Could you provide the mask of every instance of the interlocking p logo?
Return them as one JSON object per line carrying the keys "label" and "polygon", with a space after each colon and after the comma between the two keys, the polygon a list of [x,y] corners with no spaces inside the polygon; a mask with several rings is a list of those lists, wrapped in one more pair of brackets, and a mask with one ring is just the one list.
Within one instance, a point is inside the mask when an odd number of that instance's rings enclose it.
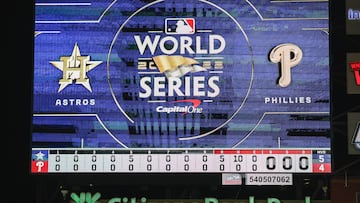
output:
{"label": "interlocking p logo", "polygon": [[287,87],[291,82],[291,71],[290,69],[300,63],[300,62],[302,58],[302,51],[297,45],[289,43],[285,43],[287,44],[281,44],[277,46],[272,49],[269,55],[269,60],[274,63],[280,63],[280,77],[278,83],[279,86],[283,87]]}

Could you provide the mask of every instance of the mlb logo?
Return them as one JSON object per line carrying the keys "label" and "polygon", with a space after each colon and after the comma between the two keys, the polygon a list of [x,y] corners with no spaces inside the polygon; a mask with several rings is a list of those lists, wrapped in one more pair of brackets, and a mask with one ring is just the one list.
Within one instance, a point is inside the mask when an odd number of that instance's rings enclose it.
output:
{"label": "mlb logo", "polygon": [[194,34],[195,32],[195,20],[192,18],[169,18],[165,19],[165,33],[168,34]]}

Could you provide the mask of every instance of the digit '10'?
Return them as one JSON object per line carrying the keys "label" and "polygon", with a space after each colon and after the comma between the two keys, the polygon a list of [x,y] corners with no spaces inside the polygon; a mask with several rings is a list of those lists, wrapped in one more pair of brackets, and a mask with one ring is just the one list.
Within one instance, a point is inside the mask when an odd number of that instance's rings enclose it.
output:
{"label": "digit '10'", "polygon": [[[286,156],[282,158],[282,169],[287,170],[291,170],[293,166],[292,161],[292,157],[288,156]],[[272,156],[270,156],[266,158],[266,168],[269,170],[275,170],[276,168],[276,157]],[[302,156],[300,157],[299,158],[299,169],[303,170],[307,170],[309,167],[309,162],[308,157]]]}

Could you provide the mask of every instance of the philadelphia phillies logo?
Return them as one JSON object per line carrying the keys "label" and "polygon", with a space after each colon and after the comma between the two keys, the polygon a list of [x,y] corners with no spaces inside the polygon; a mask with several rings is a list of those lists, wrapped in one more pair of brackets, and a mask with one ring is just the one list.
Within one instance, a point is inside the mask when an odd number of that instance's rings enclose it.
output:
{"label": "philadelphia phillies logo", "polygon": [[278,85],[282,87],[286,87],[290,85],[292,77],[291,73],[291,69],[300,63],[303,55],[302,51],[298,46],[294,44],[287,43],[285,44],[281,44],[272,49],[269,56],[270,61],[274,63],[279,63],[280,65],[280,76],[278,81]]}

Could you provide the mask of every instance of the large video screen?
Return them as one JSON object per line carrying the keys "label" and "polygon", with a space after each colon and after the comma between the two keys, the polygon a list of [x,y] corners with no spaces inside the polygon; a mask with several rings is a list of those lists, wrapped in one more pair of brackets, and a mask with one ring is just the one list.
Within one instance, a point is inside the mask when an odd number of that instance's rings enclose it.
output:
{"label": "large video screen", "polygon": [[327,1],[301,2],[297,1],[243,0],[210,1],[204,0],[157,0],[153,1],[137,0],[100,0],[81,1],[37,0],[35,9],[33,99],[31,173],[203,173],[276,174],[281,177],[296,173],[331,173],[330,99],[329,52],[329,6]]}

